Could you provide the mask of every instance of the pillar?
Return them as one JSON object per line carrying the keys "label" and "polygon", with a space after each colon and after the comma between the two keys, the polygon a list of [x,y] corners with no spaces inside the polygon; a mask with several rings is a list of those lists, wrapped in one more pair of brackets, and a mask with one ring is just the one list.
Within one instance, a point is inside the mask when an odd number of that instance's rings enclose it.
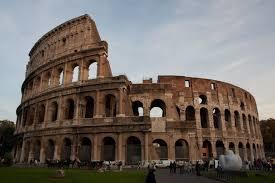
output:
{"label": "pillar", "polygon": [[92,158],[93,156],[93,160],[97,160],[95,161],[100,160],[99,154],[98,151],[99,147],[98,149],[98,136],[96,135],[94,135],[93,144],[93,149],[92,147],[93,154]]}
{"label": "pillar", "polygon": [[149,160],[149,155],[148,157],[149,153],[149,146],[148,137],[148,133],[145,133],[144,138],[144,161],[148,162],[147,161]]}

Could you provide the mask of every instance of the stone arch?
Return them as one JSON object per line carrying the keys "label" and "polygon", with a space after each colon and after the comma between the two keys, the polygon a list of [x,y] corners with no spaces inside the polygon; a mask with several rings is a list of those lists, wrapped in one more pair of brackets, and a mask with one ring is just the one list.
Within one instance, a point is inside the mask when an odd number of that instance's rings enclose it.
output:
{"label": "stone arch", "polygon": [[51,76],[51,71],[47,71],[47,72],[43,74],[42,85],[44,89],[50,87],[52,83]]}
{"label": "stone arch", "polygon": [[50,121],[54,122],[55,121],[57,120],[58,116],[58,105],[56,101],[54,101],[50,104],[49,113]]}
{"label": "stone arch", "polygon": [[248,120],[250,129],[250,133],[253,134],[252,120],[250,113],[248,116]]}
{"label": "stone arch", "polygon": [[42,77],[38,76],[34,79],[34,88],[35,92],[39,91],[41,83],[41,78]]}
{"label": "stone arch", "polygon": [[195,117],[195,110],[193,106],[187,106],[186,109],[185,113],[186,117],[186,121],[195,121],[196,120]]}
{"label": "stone arch", "polygon": [[105,113],[106,117],[115,117],[116,115],[117,106],[116,101],[116,97],[114,95],[110,94],[109,94],[105,96]]}
{"label": "stone arch", "polygon": [[64,114],[64,119],[70,120],[74,118],[75,108],[75,104],[73,99],[69,98],[68,98],[65,103]]}
{"label": "stone arch", "polygon": [[249,161],[252,161],[251,152],[250,145],[248,142],[246,145],[247,157],[248,162]]}
{"label": "stone arch", "polygon": [[254,159],[258,158],[257,157],[256,148],[256,146],[253,142],[252,149]]}
{"label": "stone arch", "polygon": [[240,128],[241,127],[240,122],[240,115],[238,111],[234,111],[234,116],[235,126],[236,128]]}
{"label": "stone arch", "polygon": [[150,111],[150,117],[166,117],[166,105],[164,101],[160,99],[156,99],[151,102]]}
{"label": "stone arch", "polygon": [[71,82],[75,82],[79,81],[80,75],[80,68],[78,64],[74,64],[72,67],[72,78]]}
{"label": "stone arch", "polygon": [[245,111],[245,107],[244,102],[241,102],[240,107],[242,111]]}
{"label": "stone arch", "polygon": [[29,155],[30,151],[30,141],[26,141],[25,144],[24,151],[24,155],[23,162],[26,162],[24,163],[28,162]]}
{"label": "stone arch", "polygon": [[93,60],[92,60],[88,66],[88,79],[93,79],[97,78],[97,62]]}
{"label": "stone arch", "polygon": [[246,115],[244,114],[242,114],[242,118],[244,130],[245,128],[247,131],[247,122]]}
{"label": "stone arch", "polygon": [[189,146],[187,141],[183,139],[180,139],[176,141],[175,144],[175,159],[178,160],[183,160],[188,161],[189,159]]}
{"label": "stone arch", "polygon": [[24,128],[27,124],[27,120],[29,112],[29,107],[28,106],[24,108],[23,111],[23,124],[22,124]]}
{"label": "stone arch", "polygon": [[225,109],[224,114],[226,124],[229,128],[231,125],[231,114],[229,110],[227,109]]}
{"label": "stone arch", "polygon": [[203,128],[207,128],[209,123],[209,121],[208,110],[205,108],[201,108],[200,111],[201,126]]}
{"label": "stone arch", "polygon": [[41,142],[40,140],[36,140],[34,143],[33,152],[34,153],[33,156],[34,156],[34,160],[40,161],[40,156]]}
{"label": "stone arch", "polygon": [[152,151],[153,160],[167,160],[168,158],[168,148],[167,144],[164,140],[160,139],[155,139],[153,142],[153,153]]}
{"label": "stone arch", "polygon": [[199,98],[199,104],[205,104],[206,105],[208,103],[207,98],[207,96],[205,95],[200,95]]}
{"label": "stone arch", "polygon": [[144,110],[143,103],[139,101],[136,101],[132,102],[132,108],[134,117],[135,116],[143,116],[144,112]]}
{"label": "stone arch", "polygon": [[102,144],[101,156],[101,160],[108,161],[115,161],[116,153],[116,144],[115,140],[111,137],[104,137],[102,142],[103,146]]}
{"label": "stone arch", "polygon": [[28,113],[27,120],[28,120],[28,124],[29,126],[33,125],[34,121],[35,108],[34,107],[30,107],[30,109]]}
{"label": "stone arch", "polygon": [[94,114],[94,99],[90,96],[86,96],[85,99],[85,116],[83,117],[88,118],[93,118]]}
{"label": "stone arch", "polygon": [[79,148],[79,158],[81,162],[90,162],[91,160],[91,156],[92,144],[90,139],[86,137],[83,137],[81,140],[81,146]]}
{"label": "stone arch", "polygon": [[57,76],[56,80],[58,84],[59,85],[63,85],[64,83],[64,72],[63,68],[59,68],[57,71]]}
{"label": "stone arch", "polygon": [[54,141],[52,139],[48,139],[46,148],[45,157],[46,160],[52,160],[54,159],[55,145]]}
{"label": "stone arch", "polygon": [[131,136],[127,138],[126,147],[126,163],[129,164],[137,164],[142,160],[141,153],[141,142],[139,138],[134,136]]}
{"label": "stone arch", "polygon": [[44,104],[40,104],[38,108],[38,123],[40,123],[44,122],[45,116],[45,105]]}
{"label": "stone arch", "polygon": [[208,158],[213,157],[212,149],[212,145],[210,141],[206,140],[203,141],[202,152],[203,158],[207,158],[208,160]]}
{"label": "stone arch", "polygon": [[63,140],[62,149],[61,156],[61,160],[70,160],[72,148],[72,144],[71,139],[67,138],[64,138]]}
{"label": "stone arch", "polygon": [[221,113],[219,109],[218,108],[214,108],[212,112],[213,114],[213,118],[214,128],[221,129]]}
{"label": "stone arch", "polygon": [[242,160],[244,160],[244,153],[245,155],[244,151],[244,147],[242,142],[239,142],[238,146],[239,152],[239,154]]}
{"label": "stone arch", "polygon": [[235,154],[235,144],[232,142],[230,142],[229,145],[229,150],[232,150]]}
{"label": "stone arch", "polygon": [[216,143],[216,147],[217,157],[219,157],[221,155],[225,154],[225,149],[224,144],[221,140],[217,140]]}

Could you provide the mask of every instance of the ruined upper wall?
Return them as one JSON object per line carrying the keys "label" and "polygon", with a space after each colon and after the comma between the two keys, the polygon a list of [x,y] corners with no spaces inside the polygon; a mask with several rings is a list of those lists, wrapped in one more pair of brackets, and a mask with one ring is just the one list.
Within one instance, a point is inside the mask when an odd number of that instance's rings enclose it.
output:
{"label": "ruined upper wall", "polygon": [[100,37],[94,21],[88,15],[85,15],[72,19],[58,26],[47,33],[38,40],[33,47],[29,53],[30,59],[29,63],[27,65],[26,76],[30,74],[34,70],[40,66],[45,64],[57,58],[77,52],[93,48],[102,47],[106,47],[107,51],[107,43],[102,41]]}

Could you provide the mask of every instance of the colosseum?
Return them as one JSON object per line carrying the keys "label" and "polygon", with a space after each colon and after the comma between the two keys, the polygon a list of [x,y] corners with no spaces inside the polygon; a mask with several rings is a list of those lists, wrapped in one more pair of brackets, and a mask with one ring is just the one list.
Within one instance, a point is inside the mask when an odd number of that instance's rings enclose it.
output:
{"label": "colosseum", "polygon": [[21,103],[17,109],[17,120],[15,134],[18,138],[14,153],[16,162],[26,163],[32,160],[37,160],[44,164],[46,159],[62,160],[78,158],[82,161],[121,161],[125,164],[135,164],[140,161],[163,160],[193,160],[212,158],[216,158],[227,150],[232,150],[244,160],[253,160],[257,158],[264,158],[263,141],[259,126],[258,113],[255,99],[248,91],[228,83],[215,80],[183,76],[161,75],[155,83],[152,79],[144,79],[142,83],[133,83],[124,75],[113,76],[108,58],[108,44],[100,38],[95,22],[86,14],[66,22],[49,31],[36,42],[29,54],[30,59],[26,67],[26,76],[21,88],[22,96]]}

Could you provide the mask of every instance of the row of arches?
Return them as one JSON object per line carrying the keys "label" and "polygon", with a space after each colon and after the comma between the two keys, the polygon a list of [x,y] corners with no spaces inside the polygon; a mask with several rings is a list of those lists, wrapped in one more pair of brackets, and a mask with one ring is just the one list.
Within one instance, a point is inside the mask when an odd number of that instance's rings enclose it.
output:
{"label": "row of arches", "polygon": [[[126,164],[136,164],[142,160],[142,145],[141,140],[135,136],[131,136],[126,139],[125,160]],[[116,141],[112,137],[107,136],[102,139],[100,159],[107,161],[116,161],[117,146]],[[77,147],[77,157],[83,162],[87,161],[91,161],[92,157],[92,148],[93,148],[91,140],[87,137],[83,137]],[[160,139],[155,139],[152,143],[153,150],[151,158],[155,160],[168,160],[168,148],[167,144],[164,140]],[[28,162],[30,157],[29,157],[31,152],[33,155],[33,159],[40,161],[41,155],[41,144],[40,140],[36,140],[32,145],[29,141],[27,141],[24,148],[24,153],[23,162]],[[183,139],[180,139],[175,142],[175,156],[176,160],[189,160],[189,147],[187,141]],[[74,148],[71,138],[64,138],[61,145],[60,154],[60,159],[63,160],[72,159],[73,148]],[[57,147],[53,139],[48,139],[45,145],[45,156],[42,156],[47,160],[51,160],[56,158],[57,151],[56,149]]]}
{"label": "row of arches", "polygon": [[[74,118],[75,117],[76,107],[76,103],[73,98],[70,98],[66,99],[63,105],[65,107],[59,106],[58,101],[54,101],[49,104],[47,114],[46,113],[46,108],[45,104],[39,104],[37,110],[35,110],[35,106],[28,107],[24,108],[23,113],[23,126],[29,125],[33,125],[36,116],[37,120],[36,118],[37,123],[41,123],[45,121],[45,117],[48,116],[48,121],[53,122],[58,120],[59,115],[60,111],[62,114],[62,119],[66,120],[70,120]],[[95,100],[90,96],[85,96],[83,102],[83,104],[81,108],[80,116],[83,118],[92,118],[94,117],[95,109]],[[105,109],[104,109],[106,118],[107,117],[115,117],[117,113],[117,101],[115,96],[111,94],[107,94],[105,97]],[[63,111],[58,110],[63,109]]]}
{"label": "row of arches", "polygon": [[48,71],[46,71],[41,74],[30,81],[29,82],[25,88],[24,93],[23,95],[26,96],[42,91],[48,88],[60,85],[64,85],[62,84],[67,83],[77,82],[81,80],[85,80],[94,79],[97,77],[97,63],[95,60],[92,60],[88,61],[82,65],[76,62],[76,63],[67,64],[67,66],[60,66]]}
{"label": "row of arches", "polygon": [[[238,148],[238,153],[240,156],[242,160],[244,160],[253,161],[253,160],[258,158],[262,158],[260,154],[261,154],[260,152],[262,148],[260,144],[255,145],[255,143],[253,143],[251,148],[250,143],[246,142],[248,143],[244,146],[242,142],[239,142],[237,147],[234,146],[236,145],[232,142],[229,142],[228,147],[228,149],[234,151],[232,152],[236,153],[236,148]],[[202,145],[203,151],[203,158],[208,158],[213,157],[213,153],[211,141],[206,140],[204,141],[203,142],[203,147]],[[219,140],[215,143],[217,157],[225,153],[225,147],[223,142]],[[252,151],[251,153],[251,149],[252,147]],[[246,159],[245,157],[246,155]]]}

